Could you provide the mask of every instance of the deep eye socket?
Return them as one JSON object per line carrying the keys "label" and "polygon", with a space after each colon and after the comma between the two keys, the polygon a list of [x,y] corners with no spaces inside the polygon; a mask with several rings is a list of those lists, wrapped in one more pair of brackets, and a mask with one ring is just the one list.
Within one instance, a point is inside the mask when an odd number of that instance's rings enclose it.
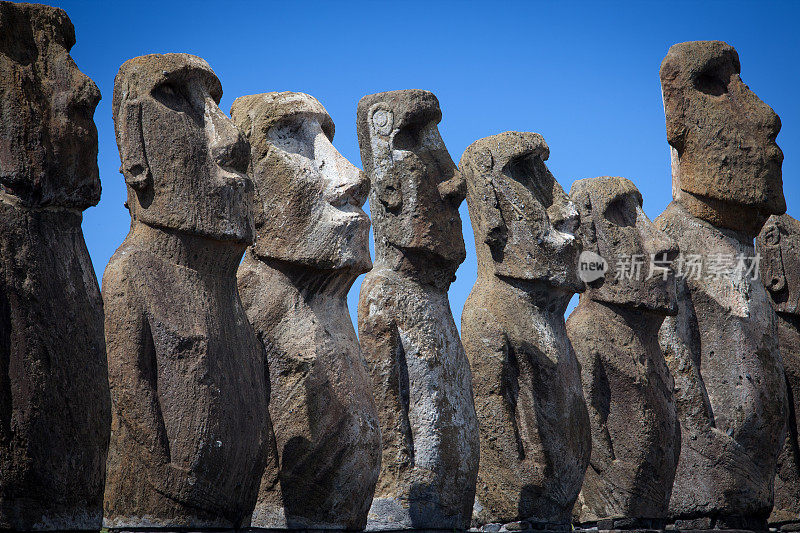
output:
{"label": "deep eye socket", "polygon": [[278,148],[283,151],[289,153],[297,154],[309,159],[314,159],[314,138],[308,135],[308,131],[304,128],[302,122],[290,119],[283,119],[270,127],[266,137]]}
{"label": "deep eye socket", "polygon": [[637,216],[636,208],[633,202],[626,198],[618,198],[609,203],[604,212],[605,218],[615,225],[622,227],[631,227],[635,225]]}
{"label": "deep eye socket", "polygon": [[185,92],[177,85],[171,82],[167,81],[156,86],[152,91],[152,96],[158,101],[167,107],[176,111],[185,112],[191,110],[192,107],[189,99]]}
{"label": "deep eye socket", "polygon": [[721,74],[711,71],[704,71],[695,77],[693,82],[696,89],[705,94],[713,96],[720,96],[728,92],[727,82],[719,75]]}
{"label": "deep eye socket", "polygon": [[394,136],[392,145],[394,149],[399,150],[411,151],[419,145],[420,139],[420,135],[423,124],[408,124],[400,129]]}

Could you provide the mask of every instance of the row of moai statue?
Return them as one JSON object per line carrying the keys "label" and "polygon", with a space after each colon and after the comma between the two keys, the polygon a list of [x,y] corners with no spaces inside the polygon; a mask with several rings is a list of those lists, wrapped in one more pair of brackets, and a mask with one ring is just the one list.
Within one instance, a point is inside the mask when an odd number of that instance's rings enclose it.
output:
{"label": "row of moai statue", "polygon": [[[131,530],[204,528],[397,529],[571,530],[571,524],[602,529],[766,529],[769,521],[790,530],[800,524],[800,316],[800,223],[784,214],[778,116],[742,83],[737,52],[721,41],[673,45],[660,67],[675,199],[653,223],[642,211],[642,196],[631,181],[617,176],[578,180],[567,196],[547,167],[549,147],[537,133],[508,132],[475,141],[455,165],[437,129],[442,116],[436,96],[418,89],[367,95],[357,105],[357,126],[363,173],[333,148],[334,121],[316,99],[303,93],[275,92],[237,98],[228,117],[220,110],[221,84],[205,60],[186,54],[147,55],[126,61],[114,79],[113,116],[131,220],[130,232],[105,269],[101,296],[81,230],[82,211],[100,201],[94,110],[100,93],[69,57],[75,32],[64,10],[2,1],[0,5],[0,523],[0,529],[32,530]],[[606,275],[586,282],[577,269],[579,253],[658,257],[664,265],[692,253],[754,256],[756,235],[763,285],[748,269],[723,276],[678,277],[674,268],[644,279]],[[467,198],[479,270],[457,331],[446,293],[466,255],[458,207]],[[345,296],[363,272],[356,337]],[[376,263],[368,251],[369,219],[361,208],[369,195]],[[580,303],[565,323],[567,302],[580,291]]]}

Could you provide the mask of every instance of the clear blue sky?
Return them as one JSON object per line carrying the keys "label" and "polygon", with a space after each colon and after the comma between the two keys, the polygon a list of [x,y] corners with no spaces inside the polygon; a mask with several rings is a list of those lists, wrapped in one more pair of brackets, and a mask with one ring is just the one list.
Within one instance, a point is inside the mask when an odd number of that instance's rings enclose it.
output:
{"label": "clear blue sky", "polygon": [[[226,113],[237,96],[272,91],[303,91],[320,99],[336,123],[335,145],[343,155],[360,167],[355,125],[356,102],[367,93],[417,87],[435,92],[444,111],[440,131],[456,163],[466,147],[476,139],[508,130],[541,132],[552,150],[548,166],[567,192],[575,179],[614,174],[629,178],[642,190],[645,212],[654,219],[670,201],[670,170],[658,73],[660,63],[670,45],[680,41],[718,39],[732,44],[740,54],[743,81],[782,117],[783,128],[777,140],[785,154],[784,189],[790,215],[800,219],[800,108],[799,99],[800,2],[530,2],[288,2],[169,2],[53,1],[67,11],[76,28],[77,43],[71,52],[79,67],[99,85],[103,98],[94,116],[99,132],[99,163],[103,192],[101,203],[85,213],[83,228],[98,277],[128,231],[129,221],[110,108],[115,73],[124,60],[147,53],[186,52],[206,58],[221,80],[224,92],[221,107]],[[449,292],[456,323],[476,275],[475,250],[465,203],[461,211],[468,256]],[[355,314],[360,278],[350,292],[350,310]]]}

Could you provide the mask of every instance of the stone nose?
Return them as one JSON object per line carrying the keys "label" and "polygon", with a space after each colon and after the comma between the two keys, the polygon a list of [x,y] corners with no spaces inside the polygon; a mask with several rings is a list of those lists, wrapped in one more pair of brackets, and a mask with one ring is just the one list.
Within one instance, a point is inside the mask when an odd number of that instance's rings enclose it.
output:
{"label": "stone nose", "polygon": [[215,161],[220,167],[244,174],[247,170],[250,156],[250,145],[244,136],[231,120],[219,108],[211,98],[207,98],[206,103],[207,116],[210,120],[211,138],[211,150]]}
{"label": "stone nose", "polygon": [[335,155],[337,174],[337,178],[326,196],[331,204],[340,207],[348,204],[357,207],[363,206],[366,200],[369,189],[369,179],[365,173],[353,165],[343,156],[336,151]]}
{"label": "stone nose", "polygon": [[96,84],[86,75],[78,70],[79,82],[72,101],[75,108],[80,109],[84,109],[92,114],[101,99],[101,94]]}
{"label": "stone nose", "polygon": [[655,256],[655,259],[661,263],[664,262],[672,263],[677,259],[679,252],[677,244],[672,238],[660,229],[644,215],[644,212],[640,209],[638,226],[642,227],[641,232],[646,252]]}
{"label": "stone nose", "polygon": [[569,235],[574,235],[577,230],[580,223],[580,219],[578,211],[573,202],[565,199],[556,200],[547,211],[552,225],[556,230]]}
{"label": "stone nose", "polygon": [[442,199],[457,208],[464,200],[466,195],[466,183],[465,179],[461,173],[453,163],[452,168],[452,176],[448,179],[439,183],[438,188],[439,193]]}
{"label": "stone nose", "polygon": [[770,132],[770,139],[775,140],[781,129],[782,125],[780,118],[778,115],[772,108],[765,104],[768,110],[766,122],[767,127]]}

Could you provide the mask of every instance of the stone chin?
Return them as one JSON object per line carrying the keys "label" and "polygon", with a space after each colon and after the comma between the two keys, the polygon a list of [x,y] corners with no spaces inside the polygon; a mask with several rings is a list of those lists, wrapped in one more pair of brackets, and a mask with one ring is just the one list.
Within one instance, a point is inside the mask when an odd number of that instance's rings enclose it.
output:
{"label": "stone chin", "polygon": [[329,223],[328,227],[320,227],[320,222],[305,240],[306,242],[295,241],[290,247],[282,249],[271,249],[266,246],[267,239],[257,239],[255,246],[256,255],[322,271],[347,271],[359,275],[373,269],[369,247],[370,220],[360,209],[356,208],[360,213],[346,211],[346,216],[338,215],[333,223]]}
{"label": "stone chin", "polygon": [[516,268],[501,264],[495,264],[495,275],[501,278],[523,282],[530,282],[545,283],[556,291],[571,294],[584,292],[585,284],[579,278],[577,272],[577,259],[573,264],[560,266],[544,271],[538,270],[531,268]]}
{"label": "stone chin", "polygon": [[391,245],[400,250],[406,255],[412,255],[422,258],[426,258],[430,261],[429,268],[434,269],[442,269],[456,271],[466,258],[466,252],[462,239],[461,246],[453,246],[452,240],[450,243],[443,243],[437,246],[433,243],[400,243],[390,242]]}
{"label": "stone chin", "polygon": [[365,273],[372,269],[372,264],[369,246],[369,237],[370,221],[366,214],[362,211],[360,216],[355,217],[338,231],[335,239],[331,239],[332,242],[342,242],[342,246],[331,255],[333,269],[347,269],[360,274]]}
{"label": "stone chin", "polygon": [[[660,278],[652,278],[634,286],[629,286],[620,290],[608,285],[592,282],[587,289],[590,293],[590,297],[595,301],[613,304],[632,309],[639,310],[661,315],[672,316],[677,315],[678,309],[674,275],[669,275],[666,281]],[[606,274],[613,276],[612,271]]]}

